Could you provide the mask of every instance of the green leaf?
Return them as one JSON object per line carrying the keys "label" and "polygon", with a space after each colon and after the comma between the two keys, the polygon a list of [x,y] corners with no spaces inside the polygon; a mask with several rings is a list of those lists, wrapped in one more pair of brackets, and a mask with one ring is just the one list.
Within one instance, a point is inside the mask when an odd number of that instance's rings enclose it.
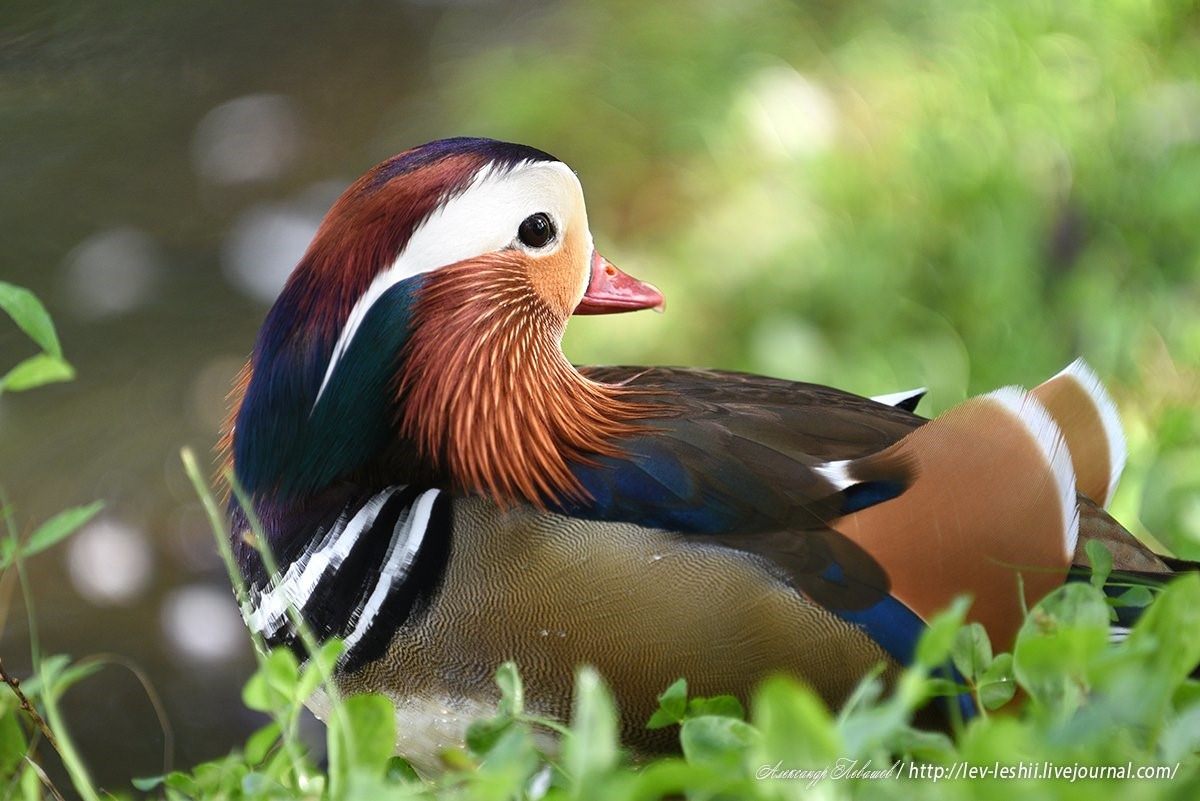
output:
{"label": "green leaf", "polygon": [[682,719],[673,717],[660,708],[653,713],[647,723],[646,728],[650,730],[656,730],[680,723]]}
{"label": "green leaf", "polygon": [[45,352],[53,356],[62,357],[62,351],[51,319],[45,308],[33,293],[28,290],[0,280],[0,306],[29,337]]}
{"label": "green leaf", "polygon": [[294,699],[298,698],[299,678],[299,666],[297,658],[291,650],[284,648],[278,648],[270,652],[263,668],[267,684],[276,692],[285,699]]}
{"label": "green leaf", "polygon": [[[181,771],[173,771],[162,778],[162,784],[187,796],[195,797],[199,794],[200,783],[192,776]],[[204,774],[206,766],[211,763],[204,763],[193,769],[193,773],[198,777]]]}
{"label": "green leaf", "polygon": [[1015,694],[1016,684],[1012,674],[1012,654],[1002,653],[995,658],[985,672],[977,680],[977,691],[981,702],[987,710],[997,709],[1010,701]]}
{"label": "green leaf", "polygon": [[989,681],[979,685],[978,692],[980,701],[987,710],[996,710],[1008,703],[1014,697],[1016,688],[1016,681],[1010,680]]}
{"label": "green leaf", "polygon": [[1074,582],[1060,587],[1044,598],[1030,612],[1017,636],[1013,654],[1014,675],[1033,697],[1048,709],[1060,715],[1070,714],[1082,701],[1089,689],[1089,674],[1094,661],[1107,648],[1109,616],[1104,593],[1089,584]]}
{"label": "green leaf", "polygon": [[25,767],[22,772],[19,780],[21,797],[25,801],[42,801],[43,797],[40,776],[30,767]]}
{"label": "green leaf", "polygon": [[1185,679],[1174,688],[1171,700],[1176,708],[1181,709],[1196,705],[1200,705],[1200,681],[1189,677]]}
{"label": "green leaf", "polygon": [[867,708],[874,704],[883,696],[884,686],[880,679],[886,668],[885,664],[879,663],[860,679],[858,684],[839,712],[839,718],[843,718],[854,713],[860,709]]}
{"label": "green leaf", "polygon": [[955,757],[955,747],[953,741],[944,733],[917,729],[907,725],[899,730],[889,739],[889,751],[928,762],[943,761],[952,761]]}
{"label": "green leaf", "polygon": [[1133,586],[1124,592],[1114,600],[1114,606],[1124,607],[1143,608],[1149,605],[1154,599],[1154,594],[1149,587],[1143,586]]}
{"label": "green leaf", "polygon": [[539,757],[527,727],[515,725],[508,728],[500,737],[480,764],[478,771],[472,782],[472,798],[478,800],[520,798],[539,765]]}
{"label": "green leaf", "polygon": [[454,748],[442,750],[439,754],[439,759],[442,764],[448,771],[457,772],[469,772],[474,770],[478,767],[476,763],[465,750]]}
{"label": "green leaf", "polygon": [[381,781],[387,773],[389,761],[394,754],[396,739],[395,707],[387,697],[377,694],[356,695],[344,700],[336,714],[329,716],[326,733],[330,797],[353,797],[357,794],[348,789],[365,779]]}
{"label": "green leaf", "polygon": [[1089,540],[1084,547],[1091,567],[1090,583],[1095,587],[1102,588],[1110,575],[1113,565],[1113,557],[1108,548],[1101,542],[1097,540]]}
{"label": "green leaf", "polygon": [[702,716],[686,719],[681,726],[680,741],[685,758],[692,764],[708,763],[732,772],[744,770],[748,750],[758,744],[759,733],[748,724],[735,718],[722,716]]}
{"label": "green leaf", "polygon": [[960,694],[964,692],[968,692],[970,688],[950,679],[939,677],[927,677],[924,681],[923,693],[925,698],[930,698],[952,696]]}
{"label": "green leaf", "polygon": [[[364,694],[350,697],[343,702],[341,720],[345,720],[349,730],[346,742],[352,744],[352,750],[349,756],[349,767],[366,770],[381,777],[385,774],[388,762],[395,752],[396,734],[395,708],[391,700],[381,694]],[[339,716],[331,716],[331,740],[334,730],[341,728]]]}
{"label": "green leaf", "polygon": [[71,664],[71,658],[60,654],[44,658],[41,669],[20,684],[29,698],[40,698],[48,680],[50,689],[57,695],[64,693],[69,689],[104,667],[103,662],[94,661]]}
{"label": "green leaf", "polygon": [[242,688],[242,701],[244,706],[254,711],[267,712],[273,710],[272,695],[262,671],[254,673]]}
{"label": "green leaf", "polygon": [[28,697],[34,698],[43,697],[47,687],[56,697],[60,696],[75,684],[97,672],[103,667],[103,663],[98,661],[90,661],[72,665],[68,656],[62,655],[53,655],[43,659],[38,672],[22,683],[22,687]]}
{"label": "green leaf", "polygon": [[930,692],[939,685],[931,684],[927,671],[919,666],[904,670],[893,685],[889,696],[875,704],[858,706],[849,713],[839,716],[838,733],[843,745],[839,756],[847,756],[852,758],[869,757],[887,744],[906,728],[914,710],[925,704],[931,696]]}
{"label": "green leaf", "polygon": [[[49,548],[66,538],[94,517],[104,506],[103,502],[98,501],[86,506],[78,507],[59,513],[38,527],[26,542],[20,546],[23,557],[29,557]],[[12,560],[12,539],[0,543],[0,570],[8,567]]]}
{"label": "green leaf", "polygon": [[144,792],[149,792],[166,783],[167,776],[163,775],[158,776],[144,777],[135,777],[131,779],[131,784],[138,790]]}
{"label": "green leaf", "polygon": [[1158,744],[1164,763],[1183,760],[1200,751],[1200,705],[1194,705],[1172,718],[1160,735]]}
{"label": "green leaf", "polygon": [[992,648],[987,632],[981,624],[972,622],[957,631],[951,654],[956,669],[967,679],[974,680],[989,667],[992,661]]}
{"label": "green leaf", "polygon": [[302,703],[307,700],[320,685],[326,676],[332,676],[338,660],[344,650],[344,643],[338,639],[330,639],[320,646],[315,657],[310,659],[304,667],[296,687],[294,696],[295,700]]}
{"label": "green leaf", "polygon": [[0,780],[5,779],[13,774],[24,758],[27,751],[27,744],[24,733],[17,718],[17,709],[8,709],[0,717]]}
{"label": "green leaf", "polygon": [[409,762],[404,758],[400,756],[392,756],[388,761],[386,771],[386,779],[388,783],[395,784],[410,782],[421,782],[421,777]]}
{"label": "green leaf", "polygon": [[261,797],[265,796],[274,788],[276,784],[275,780],[271,777],[259,772],[252,771],[242,776],[239,786],[243,794],[247,797]]}
{"label": "green leaf", "polygon": [[510,661],[502,664],[497,670],[495,676],[495,681],[501,692],[501,696],[498,710],[500,715],[515,716],[521,715],[524,711],[524,705],[523,684],[516,665]]}
{"label": "green leaf", "polygon": [[24,391],[48,384],[73,380],[75,375],[73,367],[59,356],[44,354],[38,354],[22,360],[0,379],[0,391]]}
{"label": "green leaf", "polygon": [[270,652],[259,669],[247,682],[243,689],[242,698],[244,704],[251,709],[264,712],[284,712],[293,708],[298,704],[297,693],[299,685],[299,669],[295,655],[289,650],[280,648]]}
{"label": "green leaf", "polygon": [[687,709],[687,682],[685,678],[679,678],[658,696],[658,707],[649,720],[646,727],[650,729],[658,729],[681,722]]}
{"label": "green leaf", "polygon": [[702,799],[747,797],[746,792],[737,792],[739,783],[744,786],[744,780],[735,778],[729,772],[707,763],[689,764],[677,758],[665,758],[650,763],[636,773],[624,798],[649,801],[658,799],[693,798]]}
{"label": "green leaf", "polygon": [[822,768],[841,756],[845,756],[845,749],[834,721],[824,704],[809,688],[787,677],[777,676],[767,680],[755,694],[752,704],[752,722],[762,735],[758,748],[757,763],[764,765],[781,764],[789,769]]}
{"label": "green leaf", "polygon": [[933,618],[918,642],[916,653],[916,661],[920,666],[930,669],[941,666],[947,659],[955,642],[958,631],[962,624],[971,600],[960,596],[953,601],[948,608]]}
{"label": "green leaf", "polygon": [[282,731],[279,722],[272,722],[252,733],[246,742],[244,753],[246,761],[253,765],[260,764],[267,756],[270,750],[278,741]]}
{"label": "green leaf", "polygon": [[617,715],[611,697],[595,668],[584,667],[577,671],[570,733],[563,744],[563,757],[562,764],[575,789],[586,787],[590,779],[611,770],[616,763],[618,755]]}
{"label": "green leaf", "polygon": [[743,720],[745,716],[744,707],[738,699],[731,695],[718,695],[720,696],[693,698],[688,702],[686,715],[690,718],[708,715],[728,717]]}
{"label": "green leaf", "polygon": [[1143,650],[1152,655],[1145,667],[1173,683],[1181,682],[1200,661],[1200,637],[1183,635],[1200,631],[1200,575],[1192,573],[1173,580],[1142,615],[1129,634],[1125,646],[1132,651]]}
{"label": "green leaf", "polygon": [[514,724],[511,717],[501,715],[496,717],[479,719],[473,721],[468,725],[465,736],[465,742],[469,750],[477,755],[484,755],[488,753],[508,728]]}
{"label": "green leaf", "polygon": [[315,664],[319,665],[325,673],[332,674],[339,660],[345,651],[345,644],[343,640],[338,638],[331,638],[325,642],[320,646],[315,658]]}

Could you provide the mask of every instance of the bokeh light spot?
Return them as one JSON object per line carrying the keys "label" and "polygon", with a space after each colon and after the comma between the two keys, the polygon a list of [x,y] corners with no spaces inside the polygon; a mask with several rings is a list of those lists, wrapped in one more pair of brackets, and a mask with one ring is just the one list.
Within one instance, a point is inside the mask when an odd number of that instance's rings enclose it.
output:
{"label": "bokeh light spot", "polygon": [[144,532],[130,523],[109,517],[103,517],[90,523],[70,540],[66,555],[67,566],[72,583],[78,593],[93,604],[104,606],[132,604],[143,593],[152,576],[153,561],[150,547]]}

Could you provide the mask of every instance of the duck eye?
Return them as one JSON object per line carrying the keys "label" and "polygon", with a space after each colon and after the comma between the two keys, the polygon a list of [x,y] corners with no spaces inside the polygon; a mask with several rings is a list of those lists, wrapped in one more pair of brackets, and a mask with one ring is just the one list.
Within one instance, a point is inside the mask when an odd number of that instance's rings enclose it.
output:
{"label": "duck eye", "polygon": [[529,216],[520,225],[518,231],[518,238],[525,245],[532,248],[539,248],[543,247],[552,240],[555,234],[555,229],[547,214],[539,212]]}

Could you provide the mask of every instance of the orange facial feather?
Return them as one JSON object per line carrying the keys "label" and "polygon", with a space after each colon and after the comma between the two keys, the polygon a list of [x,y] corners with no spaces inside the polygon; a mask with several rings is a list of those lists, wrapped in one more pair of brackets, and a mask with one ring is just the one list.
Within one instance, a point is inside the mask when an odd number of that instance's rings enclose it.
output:
{"label": "orange facial feather", "polygon": [[587,380],[569,363],[559,347],[565,317],[552,311],[531,284],[522,254],[504,251],[442,268],[431,275],[418,300],[398,388],[401,412],[400,431],[418,444],[422,458],[447,471],[458,487],[487,494],[502,504],[521,499],[542,506],[549,497],[583,497],[587,494],[569,468],[571,463],[619,453],[612,440],[642,431],[636,420],[653,415],[652,407],[625,399],[620,388]]}
{"label": "orange facial feather", "polygon": [[226,396],[227,413],[219,429],[219,436],[215,449],[217,465],[213,483],[223,491],[222,501],[228,500],[230,489],[225,477],[226,472],[233,469],[233,444],[237,417],[253,373],[252,363],[248,359],[239,370],[229,391]]}

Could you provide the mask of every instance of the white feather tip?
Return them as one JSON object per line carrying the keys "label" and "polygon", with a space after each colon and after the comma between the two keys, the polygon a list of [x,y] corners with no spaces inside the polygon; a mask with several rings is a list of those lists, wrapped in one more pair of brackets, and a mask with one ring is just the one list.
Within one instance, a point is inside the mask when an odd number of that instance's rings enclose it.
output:
{"label": "white feather tip", "polygon": [[1070,454],[1061,431],[1051,416],[1037,399],[1020,387],[1012,386],[999,389],[984,396],[1000,406],[1017,419],[1028,432],[1041,452],[1050,474],[1054,481],[1062,516],[1063,546],[1068,559],[1074,555],[1078,541],[1079,521],[1075,476]]}

